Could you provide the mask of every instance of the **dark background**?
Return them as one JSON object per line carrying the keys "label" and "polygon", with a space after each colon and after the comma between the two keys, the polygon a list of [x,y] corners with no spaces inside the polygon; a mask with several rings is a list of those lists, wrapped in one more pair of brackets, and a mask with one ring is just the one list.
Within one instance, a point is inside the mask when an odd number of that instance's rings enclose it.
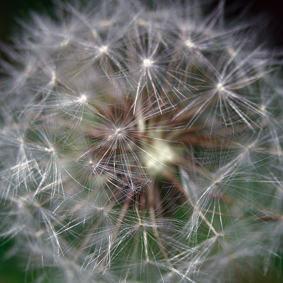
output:
{"label": "dark background", "polygon": [[[283,46],[283,0],[226,0],[226,7],[228,7],[228,11],[226,15],[227,18],[233,18],[243,10],[248,9],[247,17],[253,17],[262,14],[269,22],[268,28],[272,35],[272,44],[275,46]],[[32,9],[40,12],[51,7],[53,2],[50,0],[0,0],[1,5],[0,8],[0,40],[5,41],[11,32],[13,26],[15,26],[15,18],[25,18],[31,8]],[[150,0],[140,0],[144,2],[157,2],[158,0],[148,1]],[[96,0],[90,0],[95,2]],[[163,0],[159,0],[160,3]],[[187,0],[183,0],[184,3]],[[217,3],[217,0],[214,1]]]}
{"label": "dark background", "polygon": [[[266,25],[268,23],[266,28],[267,32],[261,36],[266,36],[270,43],[270,46],[276,48],[283,50],[283,0],[226,0],[226,20],[238,18],[245,10],[244,17],[249,18],[257,17],[261,16],[262,24]],[[0,27],[0,42],[8,42],[9,36],[13,34],[13,29],[18,25],[15,18],[26,19],[29,10],[34,10],[40,13],[48,9],[52,6],[52,0],[0,0]],[[0,283],[24,283],[33,282],[33,278],[25,272],[20,271],[17,267],[17,262],[13,259],[3,259],[4,252],[11,248],[12,243],[4,243],[0,241]],[[157,1],[146,1],[150,3]],[[97,0],[89,0],[93,2]],[[183,0],[184,3],[187,0]]]}
{"label": "dark background", "polygon": [[[230,15],[232,17],[234,17],[236,13],[243,9],[247,9],[247,17],[254,17],[261,16],[267,20],[268,24],[267,29],[270,34],[270,39],[273,46],[283,47],[283,0],[226,0],[227,7],[232,7],[237,10],[234,14],[233,11]],[[229,15],[227,15],[227,19],[229,20]]]}

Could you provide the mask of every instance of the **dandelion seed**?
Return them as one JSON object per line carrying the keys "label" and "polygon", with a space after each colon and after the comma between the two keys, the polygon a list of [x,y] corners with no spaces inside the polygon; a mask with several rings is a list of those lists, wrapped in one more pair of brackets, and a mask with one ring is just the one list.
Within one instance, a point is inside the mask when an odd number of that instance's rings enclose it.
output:
{"label": "dandelion seed", "polygon": [[144,59],[143,62],[144,67],[148,67],[152,66],[152,61],[149,59]]}
{"label": "dandelion seed", "polygon": [[232,56],[233,56],[237,53],[235,51],[232,47],[228,47],[227,50],[228,54]]}
{"label": "dandelion seed", "polygon": [[262,105],[260,108],[260,110],[264,113],[266,110],[266,106]]}
{"label": "dandelion seed", "polygon": [[101,24],[102,27],[109,27],[111,25],[111,21],[105,20],[106,21],[102,21]]}
{"label": "dandelion seed", "polygon": [[28,74],[30,74],[32,72],[33,68],[33,66],[29,65],[25,68],[25,73]]}
{"label": "dandelion seed", "polygon": [[122,129],[121,128],[117,128],[116,131],[116,135],[119,135],[122,131]]}
{"label": "dandelion seed", "polygon": [[192,41],[188,40],[185,42],[185,45],[189,48],[194,48],[195,46],[195,45]]}
{"label": "dandelion seed", "polygon": [[218,90],[222,91],[223,89],[224,91],[224,87],[222,83],[218,83],[216,86]]}
{"label": "dandelion seed", "polygon": [[79,101],[83,103],[87,101],[87,96],[83,94],[83,96],[82,94],[80,98]]}
{"label": "dandelion seed", "polygon": [[143,118],[139,116],[137,120],[138,120],[137,125],[138,125],[138,129],[140,132],[144,132],[145,130],[145,122]]}
{"label": "dandelion seed", "polygon": [[50,84],[54,85],[55,84],[57,79],[56,74],[55,72],[52,72],[52,77],[50,83]]}
{"label": "dandelion seed", "polygon": [[140,26],[146,26],[149,24],[147,22],[143,20],[139,20],[138,23]]}
{"label": "dandelion seed", "polygon": [[69,37],[65,37],[64,39],[60,44],[61,47],[66,47],[70,42],[70,38]]}
{"label": "dandelion seed", "polygon": [[38,231],[37,231],[34,236],[37,238],[39,238],[43,235],[45,231],[42,229]]}
{"label": "dandelion seed", "polygon": [[106,53],[108,50],[108,46],[105,45],[105,46],[100,47],[99,50],[100,53]]}

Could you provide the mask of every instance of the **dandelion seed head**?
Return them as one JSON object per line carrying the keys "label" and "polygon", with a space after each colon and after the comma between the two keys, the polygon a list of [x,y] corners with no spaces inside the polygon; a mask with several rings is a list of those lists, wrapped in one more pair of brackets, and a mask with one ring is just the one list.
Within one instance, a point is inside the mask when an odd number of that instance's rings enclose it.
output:
{"label": "dandelion seed head", "polygon": [[[0,192],[0,235],[4,240],[13,238],[16,252],[26,257],[27,269],[40,268],[40,275],[35,281],[78,282],[213,282],[240,281],[233,276],[241,270],[245,279],[252,273],[271,274],[276,268],[277,255],[282,254],[280,242],[282,235],[282,139],[282,84],[280,80],[282,61],[280,52],[268,50],[267,45],[259,45],[258,26],[251,21],[247,23],[228,22],[222,0],[214,9],[211,1],[159,1],[158,5],[146,5],[141,0],[105,1],[70,1],[56,0],[54,16],[31,14],[31,23],[20,22],[23,26],[22,33],[15,37],[13,47],[0,46],[8,61],[1,60],[0,96]],[[257,266],[240,267],[255,261]],[[230,254],[234,264],[227,263]]]}

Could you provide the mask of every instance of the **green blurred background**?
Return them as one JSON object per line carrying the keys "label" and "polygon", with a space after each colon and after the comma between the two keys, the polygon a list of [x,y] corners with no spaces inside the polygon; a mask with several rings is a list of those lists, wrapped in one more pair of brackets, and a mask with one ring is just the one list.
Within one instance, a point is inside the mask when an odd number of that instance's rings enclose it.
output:
{"label": "green blurred background", "polygon": [[17,24],[16,22],[16,18],[25,19],[28,14],[30,10],[40,11],[44,11],[52,6],[52,0],[0,0],[1,5],[0,8],[0,39],[2,42],[7,40],[7,39],[13,32],[13,30]]}

